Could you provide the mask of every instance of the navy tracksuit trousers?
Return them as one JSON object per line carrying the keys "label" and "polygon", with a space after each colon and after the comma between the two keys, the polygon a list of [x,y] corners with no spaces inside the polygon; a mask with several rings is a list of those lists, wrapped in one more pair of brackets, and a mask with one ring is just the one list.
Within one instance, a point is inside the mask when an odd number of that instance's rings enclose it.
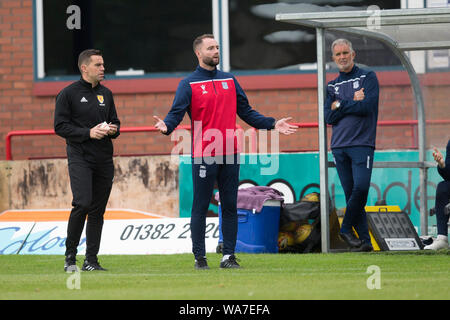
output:
{"label": "navy tracksuit trousers", "polygon": [[211,199],[215,181],[217,180],[222,211],[222,217],[223,255],[229,255],[234,254],[236,244],[237,232],[237,199],[239,179],[239,163],[237,163],[238,155],[224,157],[209,158],[201,159],[201,163],[197,163],[200,158],[193,158],[192,165],[193,191],[193,202],[191,214],[191,224],[192,250],[196,259],[205,257],[206,253],[205,244],[205,238],[206,216]]}
{"label": "navy tracksuit trousers", "polygon": [[357,232],[359,237],[362,241],[370,244],[370,236],[369,234],[365,207],[370,186],[370,182],[372,170],[374,152],[374,148],[370,147],[362,147],[354,146],[352,147],[345,147],[332,149],[338,175],[344,191],[346,200],[346,210],[341,229],[341,233],[350,233],[353,226]]}
{"label": "navy tracksuit trousers", "polygon": [[444,207],[449,203],[450,199],[450,181],[442,181],[437,185],[435,203],[435,208],[437,227],[437,233],[440,235],[448,236],[448,227],[449,215],[445,214]]}

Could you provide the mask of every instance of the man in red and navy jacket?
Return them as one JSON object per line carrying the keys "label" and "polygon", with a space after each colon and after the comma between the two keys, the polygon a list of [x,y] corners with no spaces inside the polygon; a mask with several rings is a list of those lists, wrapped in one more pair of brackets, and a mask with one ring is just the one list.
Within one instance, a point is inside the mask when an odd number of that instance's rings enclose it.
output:
{"label": "man in red and navy jacket", "polygon": [[216,179],[218,183],[222,213],[223,258],[220,264],[220,268],[239,268],[234,255],[237,233],[237,193],[239,181],[239,169],[236,133],[236,114],[249,125],[258,129],[275,129],[284,134],[288,135],[295,132],[297,127],[288,123],[291,118],[284,118],[277,121],[271,117],[266,117],[252,109],[244,92],[235,78],[232,74],[220,71],[216,67],[219,63],[219,46],[213,35],[207,34],[195,38],[193,48],[200,64],[195,71],[179,83],[172,107],[164,120],[154,116],[157,122],[155,127],[168,136],[178,125],[182,120],[186,111],[191,119],[192,137],[192,167],[194,199],[191,214],[191,234],[195,259],[195,269],[208,269],[205,246],[205,234],[206,216]]}

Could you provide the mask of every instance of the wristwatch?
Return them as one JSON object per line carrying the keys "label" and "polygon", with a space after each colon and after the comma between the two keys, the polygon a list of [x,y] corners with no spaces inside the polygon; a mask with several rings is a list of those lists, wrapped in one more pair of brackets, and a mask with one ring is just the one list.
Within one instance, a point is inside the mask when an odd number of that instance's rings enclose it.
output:
{"label": "wristwatch", "polygon": [[341,104],[340,101],[337,101],[335,104],[335,109],[338,109],[339,108]]}

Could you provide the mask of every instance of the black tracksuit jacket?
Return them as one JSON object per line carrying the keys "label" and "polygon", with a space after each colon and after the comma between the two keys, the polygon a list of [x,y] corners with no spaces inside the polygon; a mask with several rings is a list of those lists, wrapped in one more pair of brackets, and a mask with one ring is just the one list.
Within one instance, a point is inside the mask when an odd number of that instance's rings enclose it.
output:
{"label": "black tracksuit jacket", "polygon": [[[65,88],[57,95],[54,120],[54,129],[56,134],[66,139],[68,160],[81,159],[96,163],[112,161],[113,151],[113,145],[111,139],[120,135],[120,123],[117,114],[112,93],[109,89],[100,84],[94,87],[90,83],[81,79]],[[116,135],[108,136],[100,140],[90,139],[90,129],[103,121],[110,123],[115,124],[119,127]]]}

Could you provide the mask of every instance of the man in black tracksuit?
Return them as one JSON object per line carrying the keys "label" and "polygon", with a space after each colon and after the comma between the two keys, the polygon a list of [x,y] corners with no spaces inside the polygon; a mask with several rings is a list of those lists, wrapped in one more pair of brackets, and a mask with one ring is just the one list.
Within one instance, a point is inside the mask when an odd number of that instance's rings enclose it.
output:
{"label": "man in black tracksuit", "polygon": [[72,209],[68,223],[66,246],[66,256],[64,270],[76,271],[76,259],[77,249],[87,215],[86,234],[86,257],[82,269],[86,271],[97,270],[106,270],[98,264],[97,255],[99,250],[103,221],[103,217],[112,186],[114,176],[113,153],[113,145],[111,139],[115,138],[120,134],[119,130],[120,122],[117,116],[112,93],[109,89],[99,83],[104,79],[104,64],[101,52],[93,49],[88,49],[80,53],[78,64],[81,74],[81,79],[64,88],[56,97],[54,127],[56,134],[66,139],[69,174],[71,187],[73,195]]}

